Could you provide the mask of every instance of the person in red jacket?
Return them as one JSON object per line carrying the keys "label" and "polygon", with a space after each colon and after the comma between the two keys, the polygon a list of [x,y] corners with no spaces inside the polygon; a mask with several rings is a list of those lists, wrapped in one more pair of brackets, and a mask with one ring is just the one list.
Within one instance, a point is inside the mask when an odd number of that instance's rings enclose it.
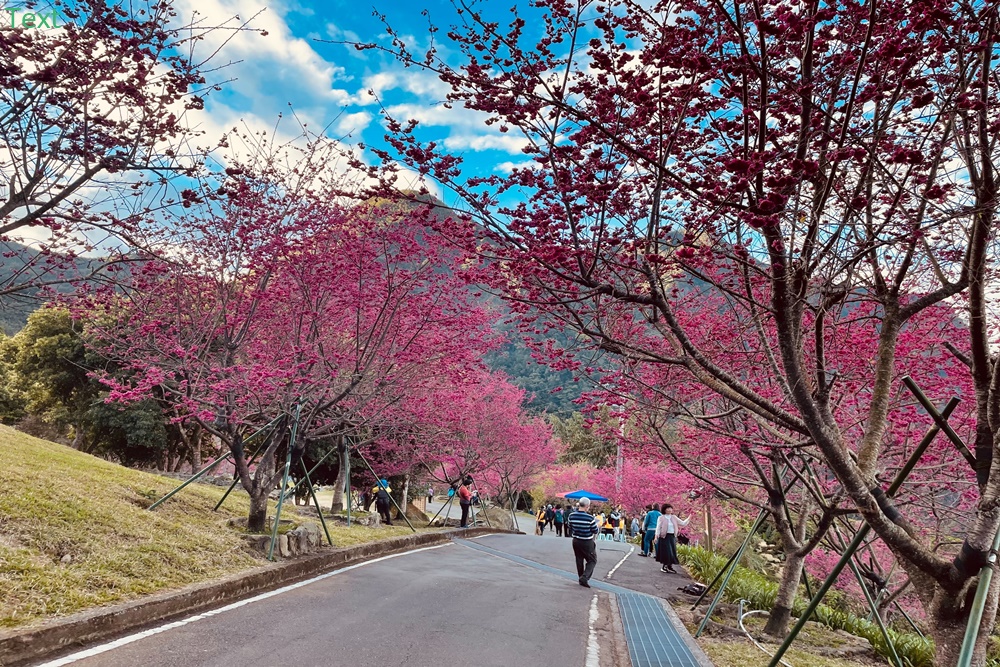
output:
{"label": "person in red jacket", "polygon": [[461,522],[460,526],[464,528],[468,527],[468,517],[472,499],[472,493],[468,487],[472,482],[471,476],[466,476],[458,489],[458,493],[461,510]]}

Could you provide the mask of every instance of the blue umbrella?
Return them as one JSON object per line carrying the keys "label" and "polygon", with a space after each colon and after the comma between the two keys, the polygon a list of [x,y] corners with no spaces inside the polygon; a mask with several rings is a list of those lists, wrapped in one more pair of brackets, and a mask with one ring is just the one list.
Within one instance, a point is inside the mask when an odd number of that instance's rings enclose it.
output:
{"label": "blue umbrella", "polygon": [[593,501],[600,502],[608,502],[609,499],[598,494],[584,490],[578,490],[574,492],[562,494],[562,496],[568,499],[578,499],[587,498]]}

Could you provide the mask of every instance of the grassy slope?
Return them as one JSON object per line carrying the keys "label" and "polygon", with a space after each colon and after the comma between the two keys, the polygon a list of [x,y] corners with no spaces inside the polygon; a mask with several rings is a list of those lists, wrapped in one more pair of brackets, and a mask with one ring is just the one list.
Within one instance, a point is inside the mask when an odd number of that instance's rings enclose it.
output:
{"label": "grassy slope", "polygon": [[[226,524],[231,517],[245,517],[250,507],[245,493],[233,493],[219,512],[211,511],[225,489],[193,484],[152,513],[143,508],[178,484],[175,480],[131,470],[0,425],[0,627],[12,627],[173,588],[260,566],[267,562],[246,550],[240,533]],[[335,545],[344,546],[409,533],[407,528],[330,527]],[[65,555],[72,557],[69,563],[61,562]]]}

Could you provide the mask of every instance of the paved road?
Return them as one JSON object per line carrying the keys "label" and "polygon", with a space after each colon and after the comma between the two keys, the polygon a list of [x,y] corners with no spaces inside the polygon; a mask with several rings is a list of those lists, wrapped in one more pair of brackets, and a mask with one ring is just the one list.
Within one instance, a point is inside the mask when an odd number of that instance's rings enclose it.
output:
{"label": "paved road", "polygon": [[[590,629],[588,624],[596,590],[577,586],[571,540],[548,534],[542,537],[531,535],[495,535],[392,556],[330,573],[283,591],[160,628],[153,628],[118,645],[91,647],[83,653],[45,663],[41,667],[135,667],[269,667],[273,665],[379,667],[457,664],[484,666],[534,665],[580,667],[585,664]],[[593,579],[660,596],[684,582],[679,576],[661,574],[653,561],[636,557],[630,544],[598,541],[599,562]],[[594,628],[603,648],[619,626],[613,616],[602,612]],[[485,553],[477,544],[495,551]]]}
{"label": "paved road", "polygon": [[[75,662],[58,662],[83,667],[250,667],[275,665],[378,667],[458,664],[505,667],[512,665],[583,666],[588,635],[588,611],[595,593],[558,576],[456,543],[372,562],[249,604],[191,622]],[[570,540],[551,536],[491,535],[475,542],[563,570],[575,571]],[[628,545],[599,541],[599,566],[594,578],[603,578],[628,550]]]}

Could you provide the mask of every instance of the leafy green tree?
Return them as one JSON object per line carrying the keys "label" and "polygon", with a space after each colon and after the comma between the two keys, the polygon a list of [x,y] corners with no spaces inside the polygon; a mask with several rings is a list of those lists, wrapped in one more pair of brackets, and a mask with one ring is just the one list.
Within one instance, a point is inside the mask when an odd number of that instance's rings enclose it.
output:
{"label": "leafy green tree", "polygon": [[83,448],[86,429],[86,415],[99,397],[100,385],[88,376],[91,365],[79,328],[68,311],[57,308],[44,307],[31,314],[25,327],[9,341],[8,354],[10,370],[14,373],[13,386],[24,396],[26,412],[40,417],[49,424],[65,432],[72,437],[72,446],[77,449]]}
{"label": "leafy green tree", "polygon": [[15,384],[16,373],[12,363],[12,353],[16,349],[13,340],[0,331],[0,422],[8,425],[17,423],[25,416],[26,412],[25,398]]}
{"label": "leafy green tree", "polygon": [[[549,417],[549,422],[552,426],[554,435],[563,442],[566,448],[559,463],[570,463],[585,462],[597,467],[602,467],[614,462],[616,451],[616,444],[613,438],[607,437],[603,428],[591,428],[581,413],[575,412],[566,419],[554,415]],[[600,410],[600,418],[602,422],[608,419],[607,408]]]}

